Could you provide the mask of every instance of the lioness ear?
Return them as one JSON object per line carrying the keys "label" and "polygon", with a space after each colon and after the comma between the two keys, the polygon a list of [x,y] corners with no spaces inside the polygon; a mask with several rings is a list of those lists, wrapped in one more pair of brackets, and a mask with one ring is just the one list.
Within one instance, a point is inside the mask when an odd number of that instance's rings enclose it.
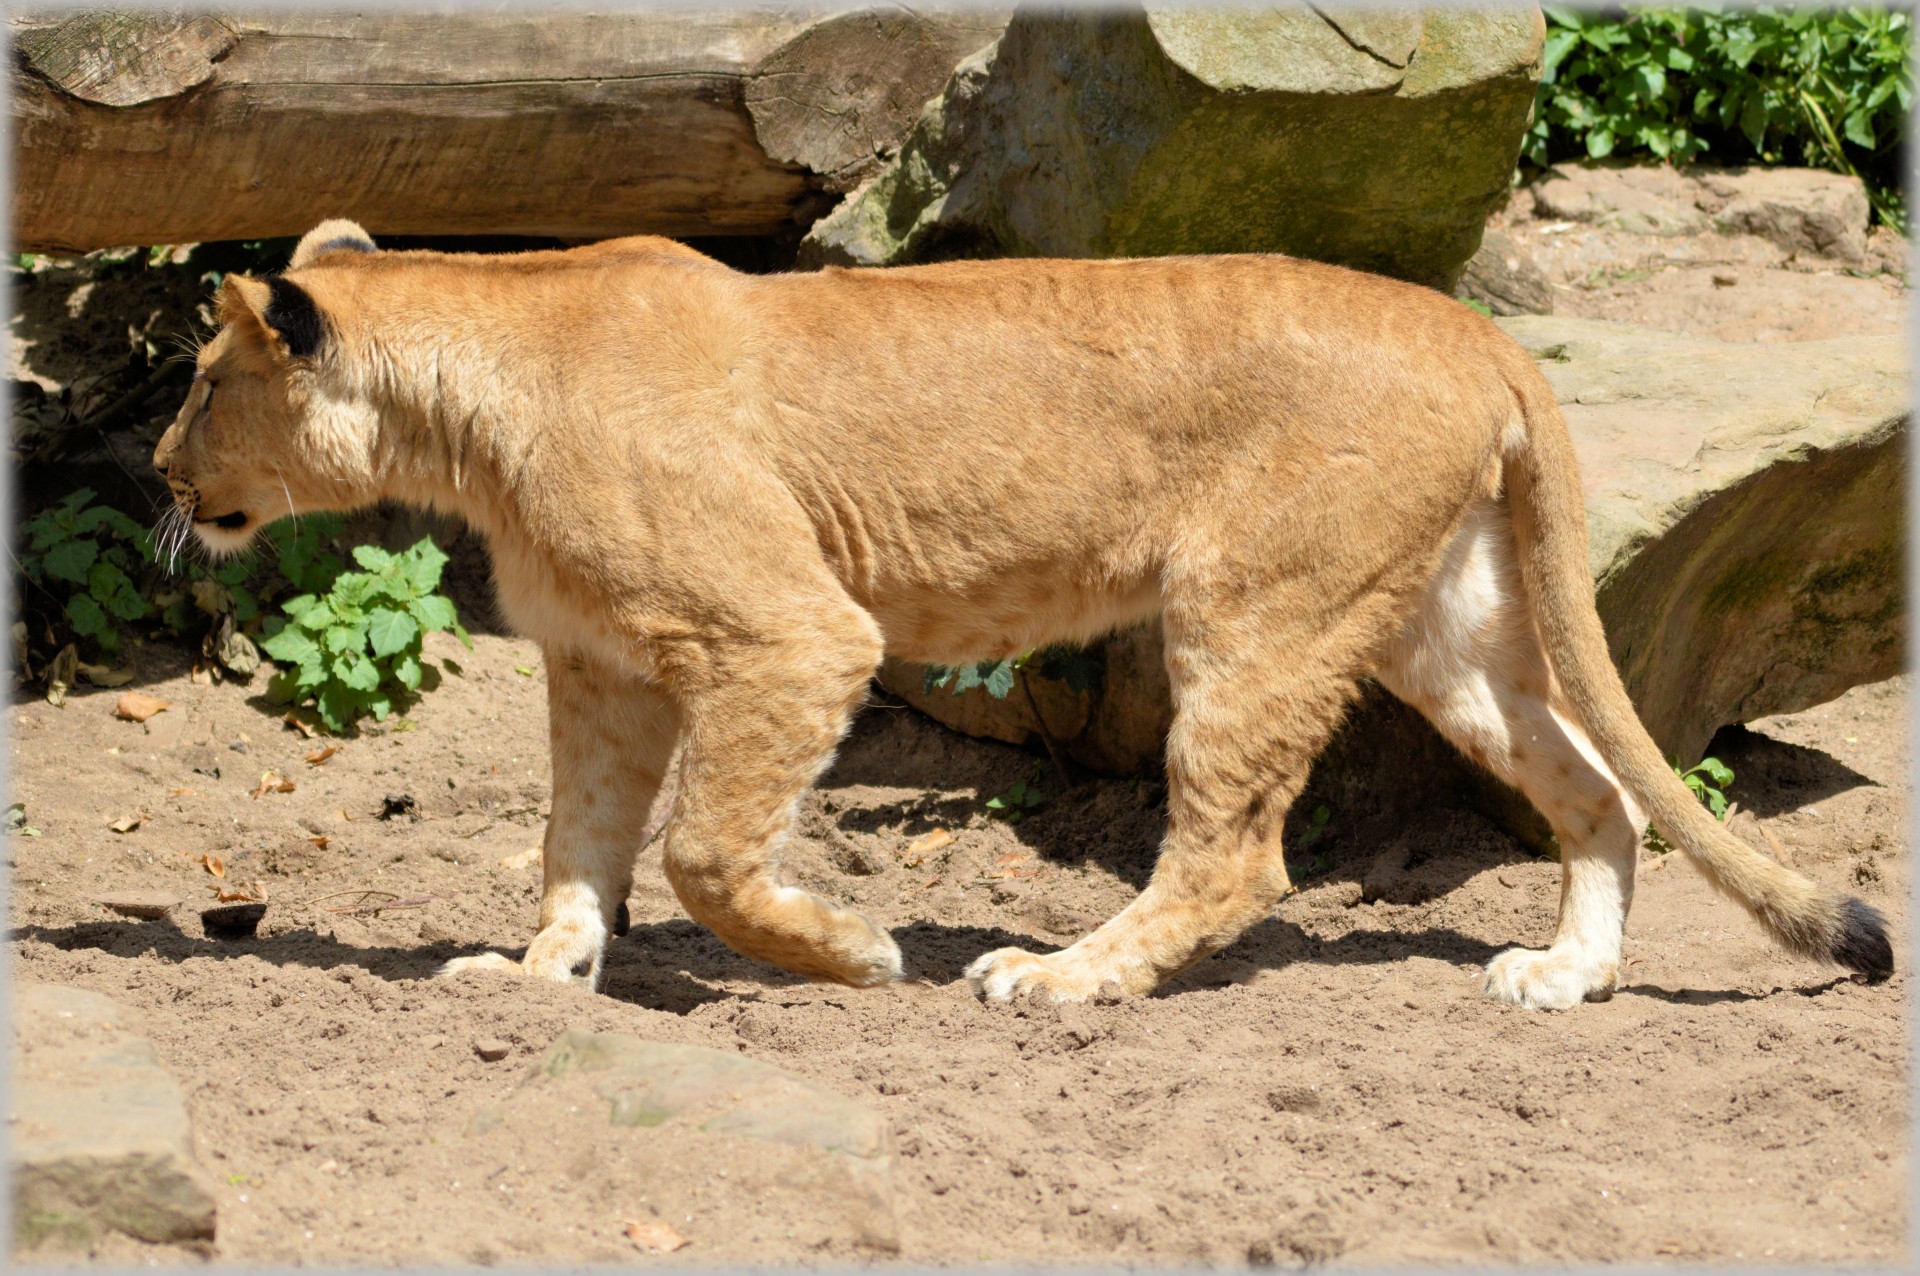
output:
{"label": "lioness ear", "polygon": [[321,254],[337,251],[369,253],[376,251],[376,246],[367,232],[355,222],[345,219],[329,219],[322,222],[301,238],[292,255],[288,269],[301,269]]}
{"label": "lioness ear", "polygon": [[263,280],[241,275],[229,275],[223,280],[218,298],[218,311],[222,322],[256,329],[276,361],[284,362],[288,357],[309,357],[318,352],[326,336],[326,323],[308,291],[280,275]]}

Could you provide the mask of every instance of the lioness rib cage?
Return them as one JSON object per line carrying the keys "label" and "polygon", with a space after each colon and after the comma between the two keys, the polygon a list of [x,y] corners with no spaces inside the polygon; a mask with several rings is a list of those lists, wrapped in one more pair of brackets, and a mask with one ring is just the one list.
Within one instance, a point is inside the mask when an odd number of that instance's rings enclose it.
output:
{"label": "lioness rib cage", "polygon": [[[1570,439],[1552,393],[1524,351],[1484,318],[1432,290],[1279,256],[957,262],[926,267],[749,277],[658,237],[500,256],[380,251],[356,224],[331,220],[304,237],[282,276],[227,276],[193,390],[154,454],[186,519],[214,552],[234,552],[278,514],[400,501],[458,514],[489,541],[502,613],[547,653],[554,790],[538,930],[521,961],[490,953],[447,963],[595,985],[629,891],[641,830],[674,750],[682,777],[663,852],[664,873],[686,910],[738,951],[805,975],[867,986],[903,976],[898,945],[867,918],[779,881],[775,866],[800,794],[824,768],[883,655],[947,664],[996,658],[1158,617],[1175,713],[1166,744],[1168,827],[1151,882],[1124,911],[1059,953],[983,953],[966,976],[988,998],[1142,993],[1236,938],[1289,888],[1280,835],[1288,808],[1364,677],[1372,675],[1540,809],[1559,835],[1564,878],[1557,932],[1547,949],[1503,951],[1485,970],[1486,994],[1532,1008],[1564,1008],[1614,989],[1641,838],[1649,821],[1789,950],[1883,979],[1893,959],[1881,916],[1760,855],[1712,820],[1673,773],[1639,722],[1609,658],[1587,571],[1585,517]],[[971,456],[960,473],[929,458]]]}

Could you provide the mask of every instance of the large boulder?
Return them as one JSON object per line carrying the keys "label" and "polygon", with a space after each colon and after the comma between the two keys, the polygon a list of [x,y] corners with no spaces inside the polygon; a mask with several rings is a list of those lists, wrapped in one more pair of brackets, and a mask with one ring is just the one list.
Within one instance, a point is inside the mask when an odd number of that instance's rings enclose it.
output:
{"label": "large boulder", "polygon": [[1017,10],[999,41],[964,61],[915,126],[899,156],[812,228],[801,248],[801,264],[894,264],[973,256],[1116,256],[1272,250],[1346,264],[1448,288],[1478,245],[1487,212],[1507,190],[1540,73],[1543,25],[1535,7],[1334,10],[1298,3],[1267,8],[1126,7],[1097,10]]}
{"label": "large boulder", "polygon": [[66,986],[16,982],[12,991],[13,1064],[8,1119],[14,1241],[17,1248],[83,1246],[111,1231],[149,1242],[207,1241],[215,1235],[216,1202],[193,1156],[190,1126],[180,1086],[156,1058],[152,1045],[135,1031],[130,1013],[102,995]]}
{"label": "large boulder", "polygon": [[506,1099],[479,1109],[466,1128],[476,1162],[499,1160],[535,1167],[583,1163],[619,1168],[599,1189],[621,1218],[644,1222],[650,1216],[686,1223],[686,1236],[707,1261],[755,1261],[777,1237],[798,1237],[809,1247],[846,1254],[897,1250],[891,1127],[874,1109],[784,1070],[737,1053],[571,1029],[558,1038]]}
{"label": "large boulder", "polygon": [[[1614,658],[1649,730],[1664,752],[1691,763],[1718,727],[1809,707],[1903,668],[1905,635],[1903,567],[1908,371],[1904,342],[1893,336],[1777,345],[1730,344],[1593,320],[1524,315],[1499,322],[1536,357],[1561,402],[1579,452],[1590,526],[1590,563]],[[1467,769],[1411,711],[1374,688],[1316,769],[1308,792],[1374,806],[1423,802],[1439,788],[1513,826],[1513,795]],[[1171,710],[1157,625],[1125,630],[1096,647],[1104,669],[1089,693],[1044,681],[1046,725],[1066,755],[1095,770],[1116,773],[1157,769]],[[983,689],[926,691],[919,667],[890,661],[881,672],[885,687],[947,725],[1020,744],[1035,735],[1031,712],[1021,692],[996,701]]]}

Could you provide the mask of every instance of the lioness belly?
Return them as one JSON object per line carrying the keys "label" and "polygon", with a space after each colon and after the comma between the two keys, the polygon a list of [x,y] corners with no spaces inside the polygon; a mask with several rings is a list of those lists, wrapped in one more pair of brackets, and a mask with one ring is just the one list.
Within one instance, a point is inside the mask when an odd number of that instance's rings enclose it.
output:
{"label": "lioness belly", "polygon": [[1157,582],[1151,578],[1096,584],[1075,583],[1069,575],[1040,572],[1026,579],[1000,582],[994,589],[976,594],[917,589],[874,602],[870,609],[881,629],[888,654],[908,661],[948,664],[1005,659],[1055,643],[1085,643],[1109,631],[1157,615],[1162,601]]}

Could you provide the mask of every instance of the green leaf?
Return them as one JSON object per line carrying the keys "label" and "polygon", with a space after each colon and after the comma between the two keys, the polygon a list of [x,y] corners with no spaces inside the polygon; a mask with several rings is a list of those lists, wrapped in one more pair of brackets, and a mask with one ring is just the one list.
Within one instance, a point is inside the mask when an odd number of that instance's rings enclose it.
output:
{"label": "green leaf", "polygon": [[457,614],[453,602],[442,595],[430,595],[411,600],[407,605],[408,610],[423,631],[428,632],[449,630],[456,624]]}
{"label": "green leaf", "polygon": [[351,552],[355,561],[367,571],[376,573],[384,570],[394,562],[394,556],[381,548],[371,545],[361,545],[353,548]]}
{"label": "green leaf", "polygon": [[288,626],[279,632],[264,639],[259,645],[267,655],[276,661],[298,665],[305,665],[318,662],[322,657],[322,650],[305,631],[296,626]]}
{"label": "green leaf", "polygon": [[334,677],[343,685],[356,691],[371,692],[377,689],[380,683],[380,673],[374,663],[358,650],[348,650],[335,656],[331,666]]}
{"label": "green leaf", "polygon": [[316,698],[316,707],[324,723],[335,733],[344,732],[360,715],[363,706],[360,698],[352,689],[340,684],[329,684],[320,690]]}
{"label": "green leaf", "polygon": [[84,594],[76,594],[69,599],[66,608],[66,613],[72,627],[77,634],[99,638],[111,632],[112,627],[101,607],[90,597]]}
{"label": "green leaf", "polygon": [[77,539],[62,542],[48,549],[42,560],[42,569],[47,576],[76,583],[86,583],[88,570],[98,557],[98,545],[91,540]]}
{"label": "green leaf", "polygon": [[1015,671],[1012,663],[1008,661],[1001,661],[993,664],[982,681],[989,694],[996,699],[1004,699],[1013,689],[1015,682]]}
{"label": "green leaf", "polygon": [[146,617],[151,607],[123,571],[109,563],[99,561],[88,572],[89,594],[111,614],[123,620],[136,620]]}
{"label": "green leaf", "polygon": [[402,653],[394,658],[391,665],[391,673],[394,680],[411,692],[419,689],[423,675],[422,667],[417,656],[411,653]]}
{"label": "green leaf", "polygon": [[404,572],[421,595],[431,594],[438,588],[448,556],[438,548],[431,538],[424,538],[405,552]]}
{"label": "green leaf", "polygon": [[467,630],[456,622],[451,627],[451,631],[460,642],[469,650],[473,650],[474,645]]}
{"label": "green leaf", "polygon": [[367,633],[375,657],[389,656],[406,648],[420,634],[420,628],[412,616],[404,611],[376,608],[370,612]]}
{"label": "green leaf", "polygon": [[1871,113],[1863,108],[1849,113],[1845,118],[1844,131],[1845,137],[1854,144],[1870,150],[1877,146],[1877,139],[1872,122]]}

